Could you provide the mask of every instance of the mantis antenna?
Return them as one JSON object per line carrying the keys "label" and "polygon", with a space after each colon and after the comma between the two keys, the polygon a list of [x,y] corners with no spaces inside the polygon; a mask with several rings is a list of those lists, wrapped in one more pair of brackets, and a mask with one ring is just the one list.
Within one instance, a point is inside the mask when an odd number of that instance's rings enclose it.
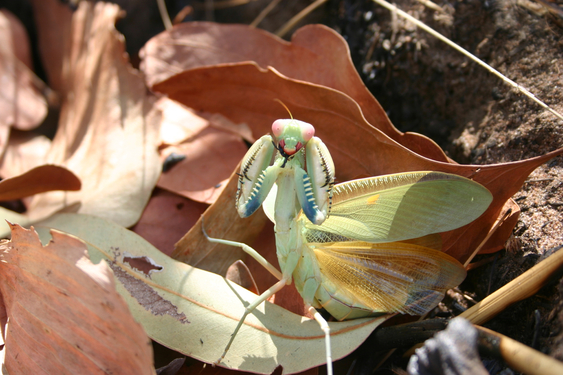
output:
{"label": "mantis antenna", "polygon": [[293,119],[293,117],[291,112],[287,106],[279,99],[276,98],[273,100],[279,103],[285,108],[288,113],[290,117],[290,119],[294,120]]}

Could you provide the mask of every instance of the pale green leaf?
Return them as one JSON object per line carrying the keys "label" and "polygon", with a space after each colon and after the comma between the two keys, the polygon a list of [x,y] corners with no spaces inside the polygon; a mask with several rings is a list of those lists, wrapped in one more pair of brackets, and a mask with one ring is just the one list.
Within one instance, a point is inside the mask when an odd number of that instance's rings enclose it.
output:
{"label": "pale green leaf", "polygon": [[[118,282],[117,289],[126,300],[133,315],[143,326],[151,338],[172,349],[205,362],[214,362],[220,357],[244,310],[244,305],[255,299],[256,295],[218,275],[192,267],[176,261],[162,253],[136,234],[109,221],[96,217],[78,214],[58,214],[34,226],[44,242],[49,240],[48,230],[52,228],[71,234],[81,239],[87,244],[90,257],[95,263],[103,259],[108,262]],[[282,365],[285,373],[294,373],[323,364],[325,360],[325,345],[323,333],[315,321],[292,313],[276,305],[267,302],[258,307],[246,320],[221,365],[226,367],[258,373],[272,373],[277,366]],[[333,359],[338,359],[353,351],[387,317],[380,317],[330,323]]]}

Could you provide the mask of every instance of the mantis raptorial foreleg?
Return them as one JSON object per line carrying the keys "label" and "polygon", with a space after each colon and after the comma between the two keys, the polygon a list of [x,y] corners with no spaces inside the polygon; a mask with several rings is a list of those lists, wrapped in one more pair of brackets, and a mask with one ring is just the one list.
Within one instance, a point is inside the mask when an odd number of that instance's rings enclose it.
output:
{"label": "mantis raptorial foreleg", "polygon": [[241,165],[237,194],[236,198],[238,214],[242,217],[247,217],[253,214],[260,206],[266,197],[276,180],[279,172],[279,166],[269,166],[275,147],[271,136],[267,135],[262,137],[253,144],[245,156]]}
{"label": "mantis raptorial foreleg", "polygon": [[[304,213],[311,222],[318,225],[326,219],[330,210],[330,198],[334,177],[334,165],[328,149],[320,139],[314,136],[314,128],[309,124],[295,120],[277,120],[272,126],[272,131],[279,141],[276,145],[273,138],[267,134],[254,143],[245,156],[242,163],[236,200],[237,209],[240,217],[248,217],[259,208],[282,173],[286,171],[293,173],[294,181],[291,187],[295,194]],[[274,150],[278,150],[278,156],[270,166]],[[289,221],[293,221],[296,217],[292,217]]]}

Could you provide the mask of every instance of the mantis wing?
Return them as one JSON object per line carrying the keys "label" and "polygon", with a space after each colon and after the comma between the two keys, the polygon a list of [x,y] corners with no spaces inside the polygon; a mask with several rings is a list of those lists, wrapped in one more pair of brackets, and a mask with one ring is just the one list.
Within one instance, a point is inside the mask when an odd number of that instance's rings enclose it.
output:
{"label": "mantis wing", "polygon": [[347,296],[347,301],[353,301],[374,312],[399,313],[415,315],[421,315],[433,308],[443,299],[445,290],[459,285],[465,277],[466,271],[458,261],[446,254],[436,250],[404,242],[386,243],[370,243],[359,241],[320,243],[311,244],[325,279],[322,284],[329,282],[324,288],[336,291],[338,295]]}
{"label": "mantis wing", "polygon": [[469,223],[481,215],[492,201],[492,195],[485,187],[473,181],[460,176],[437,172],[410,172],[350,181],[336,185],[333,190],[332,209],[328,218],[320,225],[316,226],[304,220],[305,228],[312,230],[318,230],[336,234],[344,238],[369,242],[390,242],[422,237],[429,234],[453,230]]}

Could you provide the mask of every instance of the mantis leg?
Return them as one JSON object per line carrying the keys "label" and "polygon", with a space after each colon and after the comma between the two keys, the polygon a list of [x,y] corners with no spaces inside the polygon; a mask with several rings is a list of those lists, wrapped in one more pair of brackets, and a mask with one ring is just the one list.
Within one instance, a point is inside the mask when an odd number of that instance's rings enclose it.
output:
{"label": "mantis leg", "polygon": [[304,170],[300,168],[296,168],[294,174],[295,191],[298,197],[299,203],[302,208],[303,212],[312,223],[319,225],[326,219],[327,213],[320,210],[314,195],[315,186],[312,186],[310,178]]}
{"label": "mantis leg", "polygon": [[255,142],[244,157],[239,175],[238,187],[236,199],[236,205],[238,213],[242,217],[247,217],[253,214],[260,206],[268,194],[278,176],[279,170],[279,166],[269,166],[275,148],[273,144],[271,136],[264,136]]}
{"label": "mantis leg", "polygon": [[330,211],[331,200],[333,183],[334,183],[335,171],[334,163],[326,145],[318,137],[313,137],[308,143],[306,147],[306,167],[310,180],[315,201],[318,206],[318,208],[326,219]]}
{"label": "mantis leg", "polygon": [[247,316],[259,305],[287,285],[288,279],[283,277],[280,271],[279,271],[255,250],[251,247],[243,243],[239,242],[213,238],[209,237],[204,228],[204,223],[202,217],[202,230],[205,236],[210,242],[239,247],[244,251],[255,259],[265,268],[276,277],[279,281],[263,293],[248,306],[245,308],[245,312],[239,321],[222,355],[214,364],[219,364],[225,357],[236,335],[242,326]]}
{"label": "mantis leg", "polygon": [[295,168],[295,190],[301,207],[304,213],[311,222],[318,225],[322,224],[327,217],[330,211],[332,188],[334,180],[334,165],[331,156],[323,142],[318,137],[314,137],[307,143],[306,150],[307,173],[301,168]]}
{"label": "mantis leg", "polygon": [[260,264],[270,272],[274,276],[280,281],[283,277],[282,273],[278,270],[262,256],[255,250],[251,247],[243,243],[239,242],[221,239],[209,237],[205,230],[203,216],[202,217],[202,231],[205,236],[207,240],[213,243],[217,243],[226,245],[230,246],[239,247],[246,253],[256,260]]}
{"label": "mantis leg", "polygon": [[248,306],[245,309],[245,311],[233,333],[223,353],[219,359],[213,365],[219,364],[223,360],[227,353],[236,335],[242,326],[247,316],[258,306],[263,302],[269,298],[283,288],[287,283],[287,279],[282,277],[279,281],[263,293]]}
{"label": "mantis leg", "polygon": [[325,345],[326,355],[327,375],[333,375],[332,362],[331,350],[330,333],[330,328],[327,321],[323,318],[321,314],[312,306],[308,306],[308,311],[312,314],[314,318],[319,324],[321,328],[325,334]]}

